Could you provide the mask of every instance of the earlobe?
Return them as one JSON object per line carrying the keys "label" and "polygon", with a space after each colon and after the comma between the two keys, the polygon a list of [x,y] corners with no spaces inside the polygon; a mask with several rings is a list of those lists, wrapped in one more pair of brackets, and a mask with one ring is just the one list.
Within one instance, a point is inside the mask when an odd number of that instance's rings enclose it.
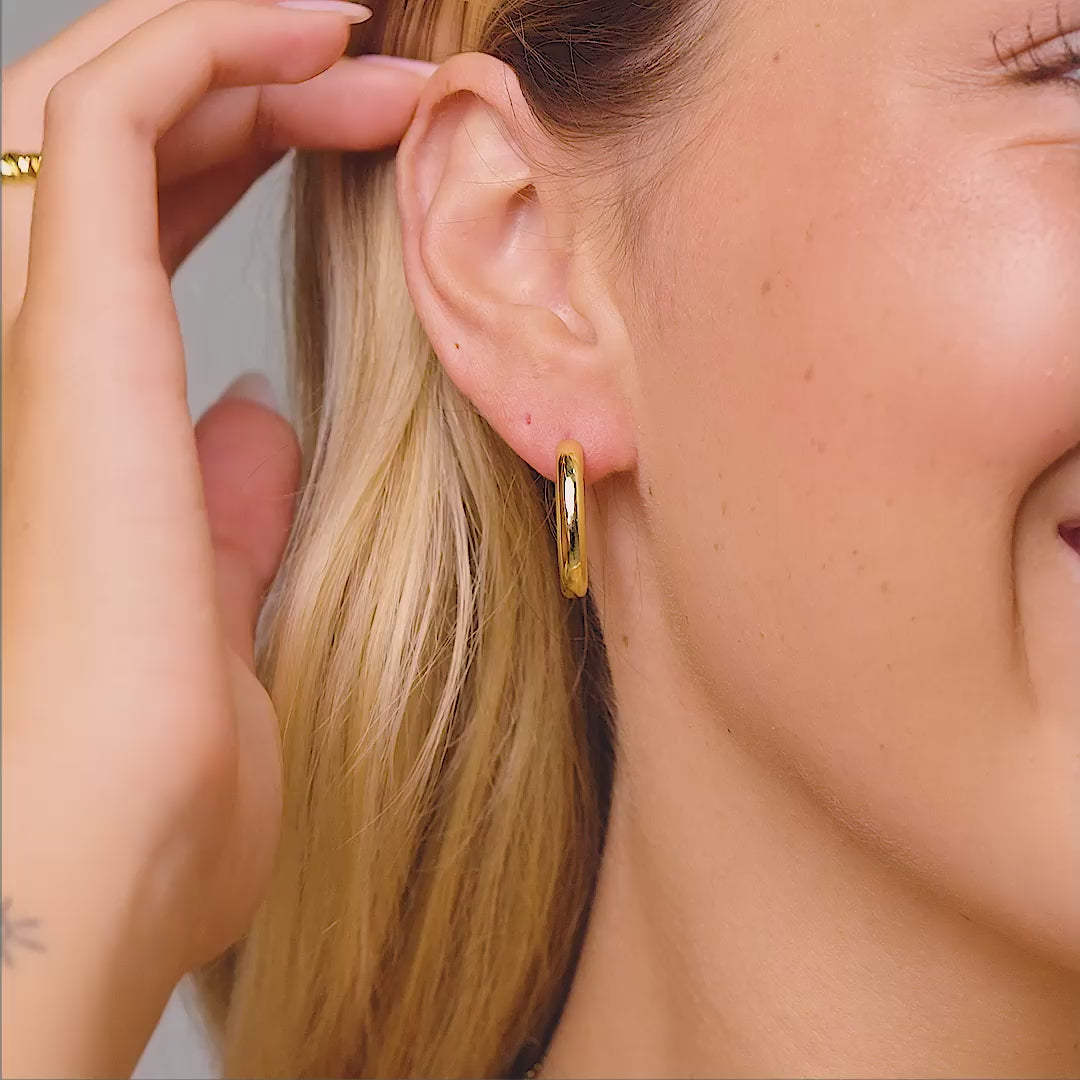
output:
{"label": "earlobe", "polygon": [[397,181],[406,275],[415,306],[437,354],[455,385],[470,399],[511,447],[541,473],[554,478],[556,445],[566,437],[577,439],[585,450],[586,478],[591,482],[608,472],[631,467],[633,440],[623,389],[631,356],[626,332],[614,298],[588,248],[577,241],[587,223],[580,218],[582,200],[567,196],[566,183],[539,171],[534,162],[560,153],[533,116],[512,71],[493,57],[472,53],[452,57],[431,78],[397,157]]}

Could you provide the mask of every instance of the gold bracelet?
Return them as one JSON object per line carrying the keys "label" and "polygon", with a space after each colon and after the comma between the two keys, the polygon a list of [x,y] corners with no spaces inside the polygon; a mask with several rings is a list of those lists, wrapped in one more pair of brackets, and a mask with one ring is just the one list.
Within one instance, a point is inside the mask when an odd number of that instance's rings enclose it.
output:
{"label": "gold bracelet", "polygon": [[0,158],[0,177],[3,183],[32,181],[36,179],[41,165],[41,154],[37,152],[33,153],[24,153],[4,152]]}

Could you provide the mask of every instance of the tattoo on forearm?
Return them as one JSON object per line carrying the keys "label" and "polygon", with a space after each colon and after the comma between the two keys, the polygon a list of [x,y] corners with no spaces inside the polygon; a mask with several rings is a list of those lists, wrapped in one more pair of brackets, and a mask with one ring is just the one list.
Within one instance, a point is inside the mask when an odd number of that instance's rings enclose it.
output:
{"label": "tattoo on forearm", "polygon": [[16,917],[13,912],[13,897],[3,897],[2,906],[2,954],[4,967],[14,966],[16,952],[21,949],[43,953],[44,947],[37,935],[40,920],[34,918]]}

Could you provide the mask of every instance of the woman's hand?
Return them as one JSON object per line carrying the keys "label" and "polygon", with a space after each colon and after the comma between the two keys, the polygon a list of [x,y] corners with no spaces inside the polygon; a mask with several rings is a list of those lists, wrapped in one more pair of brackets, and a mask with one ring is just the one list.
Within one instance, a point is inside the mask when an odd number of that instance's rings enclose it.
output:
{"label": "woman's hand", "polygon": [[186,406],[184,357],[170,286],[170,273],[261,172],[290,145],[365,149],[394,143],[403,133],[423,84],[423,71],[342,57],[350,27],[346,16],[285,9],[266,0],[113,0],[4,76],[4,148],[44,150],[34,197],[28,272],[18,222],[30,209],[30,188],[4,187],[3,684],[4,1075],[119,1075],[131,1070],[177,978],[242,935],[269,874],[281,815],[277,719],[253,672],[253,624],[284,545],[298,473],[296,442],[282,418],[235,396],[215,406],[194,432]]}
{"label": "woman's hand", "polygon": [[[396,144],[410,120],[419,89],[432,65],[381,57],[340,61],[316,78],[296,85],[219,85],[201,99],[193,115],[175,126],[159,143],[162,253],[166,267],[173,270],[264,170],[290,148],[366,150]],[[2,123],[4,150],[32,151],[42,146],[46,98],[59,81],[155,16],[180,6],[180,0],[110,0],[3,72]],[[27,247],[34,185],[10,184],[3,187],[3,338],[18,311],[25,285]],[[107,159],[100,148],[82,163],[86,171],[112,176],[124,163]],[[250,0],[265,7],[272,0]]]}

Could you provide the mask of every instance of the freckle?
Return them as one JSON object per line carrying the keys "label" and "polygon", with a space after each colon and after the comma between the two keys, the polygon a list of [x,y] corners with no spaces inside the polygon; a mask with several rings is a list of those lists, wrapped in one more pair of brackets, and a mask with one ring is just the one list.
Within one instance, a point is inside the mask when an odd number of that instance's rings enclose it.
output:
{"label": "freckle", "polygon": [[763,282],[761,288],[761,292],[762,296],[767,295],[771,292],[772,288],[772,284],[771,280],[767,278]]}
{"label": "freckle", "polygon": [[531,414],[526,414],[525,419],[525,421],[527,425],[531,425]]}
{"label": "freckle", "polygon": [[718,552],[720,547],[719,543],[717,542],[718,543],[714,543],[714,552]]}
{"label": "freckle", "polygon": [[779,63],[781,58],[781,52],[777,50],[773,55],[772,59],[773,63]]}
{"label": "freckle", "polygon": [[880,742],[879,747],[882,750],[886,749],[885,748],[885,744]]}
{"label": "freckle", "polygon": [[455,341],[454,346],[455,349],[460,349],[460,343],[456,343]]}
{"label": "freckle", "polygon": [[852,549],[852,557],[858,557],[859,553],[859,551],[856,547],[856,549]]}
{"label": "freckle", "polygon": [[823,441],[819,441],[817,446],[817,450],[819,454],[824,453],[827,448],[827,444]]}
{"label": "freckle", "polygon": [[886,506],[891,508],[894,504],[894,498],[890,495],[886,500]]}
{"label": "freckle", "polygon": [[762,640],[766,639],[766,635],[765,631],[760,631],[760,637]]}
{"label": "freckle", "polygon": [[650,484],[647,488],[648,494],[651,498],[653,494],[653,490]]}
{"label": "freckle", "polygon": [[804,381],[810,382],[814,380],[815,374],[815,370],[813,365],[809,365],[804,371],[803,376]]}
{"label": "freckle", "polygon": [[893,670],[893,666],[891,663],[887,663],[886,666],[886,670],[890,672]]}
{"label": "freckle", "polygon": [[731,732],[733,731],[729,728],[727,728],[728,735],[729,734],[733,733]]}
{"label": "freckle", "polygon": [[721,503],[721,515],[726,516],[728,505],[727,501],[724,499]]}
{"label": "freckle", "polygon": [[882,594],[888,594],[890,591],[890,585],[887,580],[883,580],[880,586],[880,590]]}
{"label": "freckle", "polygon": [[628,635],[624,634],[622,636],[622,642],[624,646],[628,647],[629,643]]}
{"label": "freckle", "polygon": [[872,391],[868,391],[864,393],[864,402],[869,403],[874,401],[876,394]]}

